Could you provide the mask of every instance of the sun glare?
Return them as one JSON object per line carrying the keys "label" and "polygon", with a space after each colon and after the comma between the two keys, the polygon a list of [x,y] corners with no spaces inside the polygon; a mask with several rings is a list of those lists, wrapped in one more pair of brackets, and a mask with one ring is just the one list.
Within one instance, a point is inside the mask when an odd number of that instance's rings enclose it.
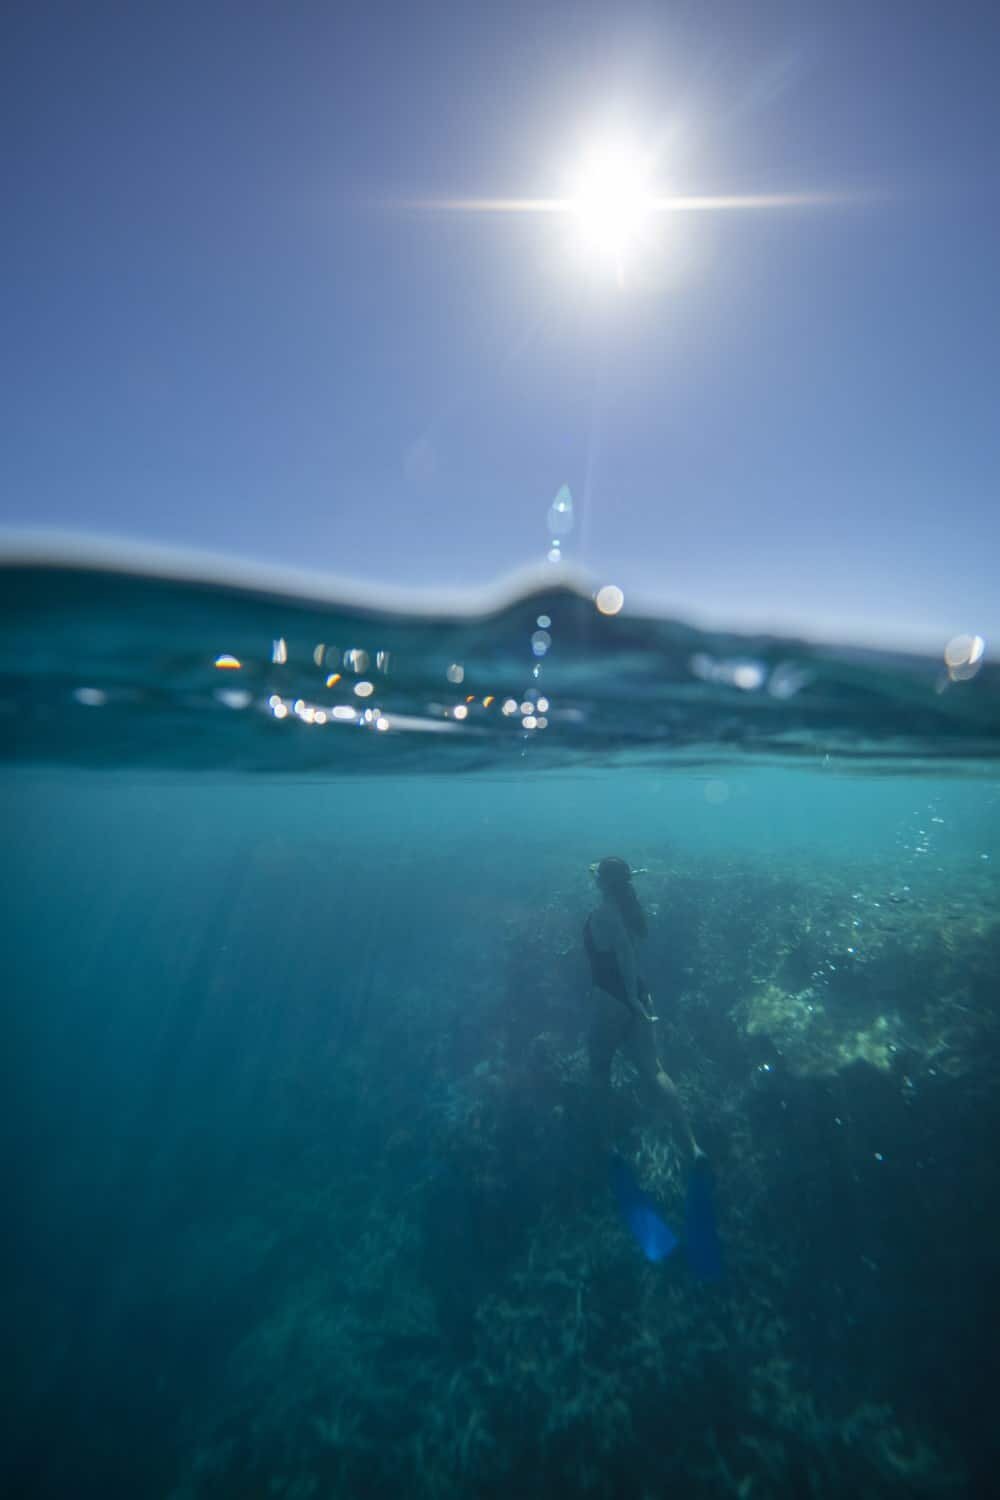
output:
{"label": "sun glare", "polygon": [[[659,180],[658,151],[625,136],[604,136],[564,178],[561,196],[472,196],[407,200],[408,206],[425,211],[500,216],[538,215],[559,217],[570,230],[569,249],[597,279],[614,279],[621,290],[629,283],[661,286],[666,270],[673,274],[680,235],[660,240],[666,217],[831,206],[858,196],[821,192],[699,194],[666,192]],[[669,246],[671,267],[666,266],[662,254]]]}
{"label": "sun glare", "polygon": [[624,278],[627,259],[640,241],[653,205],[641,156],[634,148],[619,144],[600,147],[588,157],[580,173],[570,205],[575,217],[583,250],[593,260],[613,267],[620,281]]}

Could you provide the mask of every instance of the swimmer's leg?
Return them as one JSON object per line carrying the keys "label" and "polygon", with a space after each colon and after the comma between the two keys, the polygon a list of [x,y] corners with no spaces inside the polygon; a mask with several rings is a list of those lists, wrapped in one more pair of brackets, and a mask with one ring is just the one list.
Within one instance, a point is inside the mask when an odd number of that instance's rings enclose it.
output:
{"label": "swimmer's leg", "polygon": [[593,1097],[593,1115],[599,1150],[609,1148],[614,1134],[612,1126],[612,1067],[614,1055],[629,1030],[629,1014],[618,1000],[595,987],[591,999],[592,1014],[587,1039],[590,1078]]}
{"label": "swimmer's leg", "polygon": [[676,1086],[663,1068],[658,1055],[655,1024],[639,1022],[630,1039],[629,1051],[647,1091],[670,1121],[679,1138],[685,1142],[695,1162],[705,1156],[695,1137]]}

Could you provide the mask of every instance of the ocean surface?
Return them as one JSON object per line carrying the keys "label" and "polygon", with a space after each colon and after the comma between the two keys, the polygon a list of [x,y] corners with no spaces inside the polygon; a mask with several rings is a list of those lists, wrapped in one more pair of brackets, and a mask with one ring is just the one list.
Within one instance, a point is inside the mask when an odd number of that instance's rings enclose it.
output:
{"label": "ocean surface", "polygon": [[[0,737],[7,1257],[3,1477],[6,1494],[163,1500],[496,1497],[956,1497],[989,1493],[997,1467],[1000,1000],[1000,670],[971,642],[929,657],[700,630],[684,623],[599,613],[590,595],[554,581],[480,614],[441,616],[185,578],[21,561],[0,568]],[[591,864],[610,854],[627,860],[650,928],[641,960],[656,1011],[659,1054],[708,1157],[723,1271],[703,1277],[685,1247],[688,1154],[623,1055],[616,1058],[609,1124],[617,1159],[681,1246],[651,1261],[620,1211],[586,1054],[591,1001],[581,928],[597,897]]]}

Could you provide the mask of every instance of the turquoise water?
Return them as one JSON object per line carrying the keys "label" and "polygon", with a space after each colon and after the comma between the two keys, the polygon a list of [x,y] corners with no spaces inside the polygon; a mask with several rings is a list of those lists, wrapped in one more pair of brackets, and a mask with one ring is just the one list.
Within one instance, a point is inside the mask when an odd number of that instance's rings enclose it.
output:
{"label": "turquoise water", "polygon": [[[479,619],[434,619],[139,576],[41,568],[6,570],[0,641],[6,967],[12,1314],[6,1465],[20,1493],[191,1497],[392,1495],[959,1495],[978,1492],[994,1466],[995,1285],[1000,823],[1000,683],[994,666],[954,682],[938,660],[702,633],[680,624],[598,616],[588,598],[550,588]],[[615,1214],[584,1056],[588,983],[580,932],[595,895],[588,865],[610,852],[627,858],[651,927],[643,962],[660,1017],[659,1050],[711,1160],[726,1272],[721,1284],[701,1285],[678,1256],[649,1265]],[[678,1142],[619,1063],[612,1106],[616,1144],[669,1223],[681,1230],[687,1165]]]}

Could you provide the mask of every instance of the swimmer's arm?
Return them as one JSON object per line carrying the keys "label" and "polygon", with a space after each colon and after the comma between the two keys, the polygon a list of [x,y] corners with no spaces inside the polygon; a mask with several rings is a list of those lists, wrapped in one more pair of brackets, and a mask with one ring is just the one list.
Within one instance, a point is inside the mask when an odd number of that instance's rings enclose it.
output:
{"label": "swimmer's arm", "polygon": [[615,934],[615,950],[619,968],[623,978],[630,1008],[643,1019],[648,1021],[653,1019],[644,1003],[639,986],[635,951],[626,931],[623,926]]}

